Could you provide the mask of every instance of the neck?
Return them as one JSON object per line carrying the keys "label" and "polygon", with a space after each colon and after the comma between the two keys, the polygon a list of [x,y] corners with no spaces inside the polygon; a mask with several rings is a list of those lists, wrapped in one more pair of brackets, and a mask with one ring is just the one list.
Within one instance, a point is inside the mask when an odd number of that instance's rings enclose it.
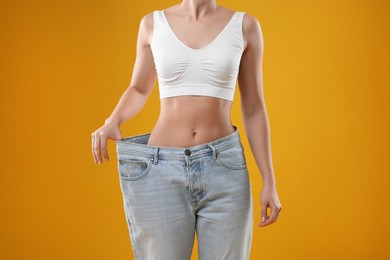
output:
{"label": "neck", "polygon": [[191,16],[196,18],[203,17],[210,13],[214,12],[217,8],[218,6],[215,0],[184,0],[179,4],[179,8],[183,10],[184,12],[189,14]]}

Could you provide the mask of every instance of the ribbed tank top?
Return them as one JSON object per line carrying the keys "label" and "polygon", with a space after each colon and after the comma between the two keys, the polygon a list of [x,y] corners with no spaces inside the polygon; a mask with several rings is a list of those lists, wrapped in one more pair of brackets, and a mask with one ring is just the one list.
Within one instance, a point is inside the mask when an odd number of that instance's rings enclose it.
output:
{"label": "ribbed tank top", "polygon": [[241,57],[244,49],[243,33],[242,32],[242,23],[245,12],[236,11],[229,21],[216,37],[207,45],[199,49],[193,49],[182,42],[176,35],[170,26],[163,10],[157,10],[153,12],[154,22],[154,29],[151,44],[150,44],[158,77],[159,93],[160,99],[170,97],[186,95],[194,95],[209,96],[223,99],[233,101]]}

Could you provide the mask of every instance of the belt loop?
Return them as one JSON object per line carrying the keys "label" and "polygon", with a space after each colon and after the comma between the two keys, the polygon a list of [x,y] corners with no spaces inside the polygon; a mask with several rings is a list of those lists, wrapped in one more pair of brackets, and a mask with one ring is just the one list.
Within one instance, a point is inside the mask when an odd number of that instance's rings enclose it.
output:
{"label": "belt loop", "polygon": [[214,146],[210,143],[208,143],[208,146],[211,147],[212,151],[213,149],[213,159],[216,160],[216,156],[217,152]]}
{"label": "belt loop", "polygon": [[154,157],[152,158],[153,164],[157,164],[158,162],[158,154],[159,148],[158,147],[154,147]]}

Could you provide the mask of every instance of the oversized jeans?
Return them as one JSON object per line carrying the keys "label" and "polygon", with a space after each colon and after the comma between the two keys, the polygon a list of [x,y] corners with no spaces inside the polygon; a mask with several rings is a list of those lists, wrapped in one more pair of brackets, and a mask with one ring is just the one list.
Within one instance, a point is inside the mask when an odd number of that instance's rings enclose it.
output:
{"label": "oversized jeans", "polygon": [[245,260],[249,259],[252,240],[253,220],[253,205],[251,193],[251,186],[244,151],[237,127],[233,125],[235,132],[210,142],[185,148],[153,146],[147,145],[150,133],[127,137],[115,142],[118,159],[118,170],[121,190],[123,197],[124,209],[134,256],[138,260],[187,260],[191,257],[194,240],[195,230],[198,242],[198,254],[200,260]]}

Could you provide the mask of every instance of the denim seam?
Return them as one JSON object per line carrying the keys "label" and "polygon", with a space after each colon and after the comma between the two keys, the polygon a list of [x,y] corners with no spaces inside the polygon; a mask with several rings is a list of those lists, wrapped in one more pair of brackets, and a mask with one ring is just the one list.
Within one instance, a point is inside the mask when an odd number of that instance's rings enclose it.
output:
{"label": "denim seam", "polygon": [[[122,156],[131,155],[144,157],[151,158],[155,155],[152,154],[155,152],[147,153],[147,152],[131,148],[132,149],[128,149],[120,147],[117,150],[119,158],[122,158]],[[187,157],[193,159],[202,158],[208,152],[204,152],[204,153],[195,154],[191,157],[192,156],[187,156],[164,154],[159,154],[159,157],[161,157],[161,159],[177,159],[181,160]],[[235,139],[237,140],[228,141],[230,142],[222,145],[222,146],[215,145],[211,144],[215,147],[217,153],[220,151],[224,151],[241,143],[239,139]]]}
{"label": "denim seam", "polygon": [[[247,165],[246,163],[243,165],[232,165],[228,164],[220,158],[218,151],[217,153],[217,157],[216,159],[219,163],[220,164],[224,167],[230,170],[242,170],[247,169]],[[236,144],[232,145],[233,146]],[[225,150],[227,150],[226,148]]]}
{"label": "denim seam", "polygon": [[247,165],[246,164],[244,165],[235,166],[227,164],[218,157],[217,158],[217,162],[224,167],[230,170],[243,170],[247,169]]}
{"label": "denim seam", "polygon": [[130,217],[130,212],[128,215],[125,209],[125,213],[127,220],[128,224],[129,224],[131,244],[133,251],[133,253],[136,260],[141,259],[141,255],[140,257],[138,247],[135,237],[135,233],[134,228],[135,228]]}
{"label": "denim seam", "polygon": [[[122,148],[119,147],[117,150],[118,154],[121,155],[130,155],[141,156],[145,156],[145,151],[133,149],[134,148],[130,149]],[[153,153],[154,152],[150,153],[153,154]]]}
{"label": "denim seam", "polygon": [[[120,179],[123,181],[137,181],[141,179],[142,179],[148,175],[152,167],[152,163],[150,162],[151,163],[146,163],[147,167],[142,173],[136,176],[130,177],[122,176],[120,173]],[[119,170],[121,170],[120,168]]]}

